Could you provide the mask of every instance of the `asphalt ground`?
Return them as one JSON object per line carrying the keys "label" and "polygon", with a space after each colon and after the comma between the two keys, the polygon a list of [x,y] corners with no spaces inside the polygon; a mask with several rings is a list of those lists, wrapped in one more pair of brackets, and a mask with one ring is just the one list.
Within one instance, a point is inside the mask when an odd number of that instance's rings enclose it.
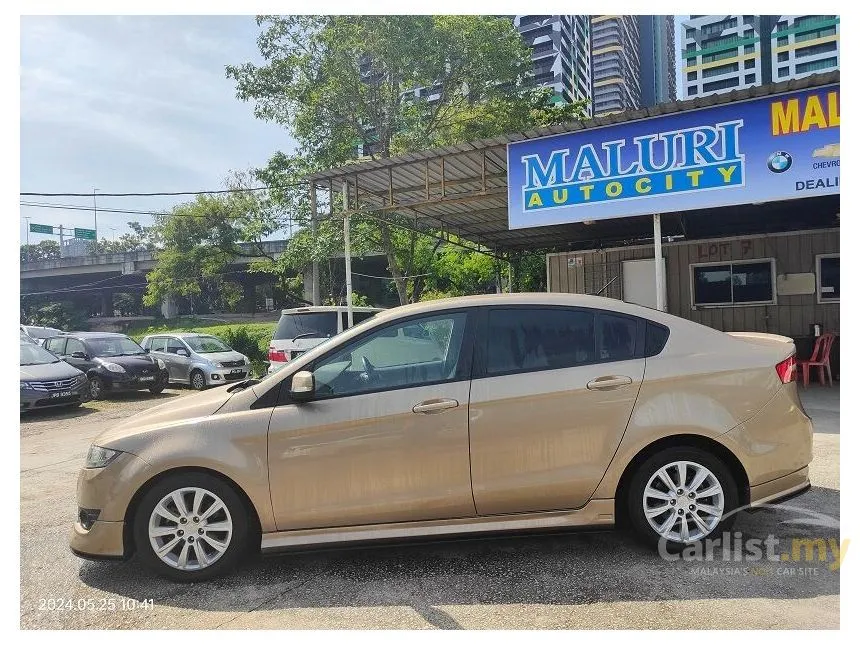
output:
{"label": "asphalt ground", "polygon": [[[714,552],[714,561],[665,561],[621,531],[561,533],[296,553],[256,559],[222,580],[185,586],[156,578],[135,562],[84,562],[68,551],[68,535],[76,514],[75,481],[92,438],[126,416],[169,399],[190,394],[187,390],[167,390],[156,397],[147,392],[118,395],[115,399],[90,403],[72,412],[43,411],[20,418],[21,538],[21,628],[79,629],[78,628],[495,629],[546,628],[839,628],[839,573],[832,557],[808,561],[803,550],[799,561],[731,559],[739,552],[728,550]],[[740,514],[734,528],[746,538],[779,537],[779,551],[790,555],[792,537],[834,539],[838,545],[839,532],[825,517],[824,526],[809,523],[822,515],[839,520],[839,391],[816,388],[801,393],[815,423],[814,460],[811,466],[812,491],[775,509]]]}

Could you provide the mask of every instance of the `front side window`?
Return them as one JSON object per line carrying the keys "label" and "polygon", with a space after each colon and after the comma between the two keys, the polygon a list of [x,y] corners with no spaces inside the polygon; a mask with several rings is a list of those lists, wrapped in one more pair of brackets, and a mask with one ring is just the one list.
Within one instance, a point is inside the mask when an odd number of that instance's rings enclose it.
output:
{"label": "front side window", "polygon": [[51,338],[45,341],[45,346],[48,350],[57,355],[62,355],[64,350],[66,339],[57,337],[59,338]]}
{"label": "front side window", "polygon": [[768,259],[763,261],[741,262],[706,265],[692,265],[693,304],[697,306],[727,306],[745,304],[770,304],[774,303],[773,261]]}
{"label": "front side window", "polygon": [[822,303],[829,302],[839,302],[840,296],[840,258],[837,253],[836,255],[830,255],[818,256],[818,301]]}
{"label": "front side window", "polygon": [[173,354],[178,354],[180,350],[188,351],[181,341],[172,338],[168,339],[167,343],[166,352]]}
{"label": "front side window", "polygon": [[464,311],[404,321],[388,326],[349,344],[317,363],[313,369],[317,399],[360,394],[367,392],[441,383],[457,379],[467,315]]}
{"label": "front side window", "polygon": [[585,310],[543,309],[519,308],[515,309],[494,309],[489,311],[487,337],[487,376],[493,376],[519,372],[558,369],[594,362],[595,354],[594,313]]}
{"label": "front side window", "polygon": [[167,338],[165,337],[155,337],[150,340],[150,347],[151,351],[158,352],[166,352]]}

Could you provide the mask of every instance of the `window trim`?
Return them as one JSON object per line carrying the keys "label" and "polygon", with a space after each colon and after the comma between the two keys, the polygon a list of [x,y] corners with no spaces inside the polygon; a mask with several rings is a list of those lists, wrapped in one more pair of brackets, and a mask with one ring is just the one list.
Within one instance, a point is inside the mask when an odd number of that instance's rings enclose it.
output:
{"label": "window trim", "polygon": [[344,343],[340,343],[297,371],[314,371],[318,364],[342,350],[347,346],[361,341],[367,337],[387,328],[404,324],[417,319],[433,318],[460,313],[465,313],[466,317],[461,349],[454,378],[392,387],[383,387],[360,392],[327,396],[323,398],[313,398],[308,401],[295,401],[290,396],[290,385],[293,373],[286,377],[258,398],[258,401],[267,395],[271,389],[280,388],[275,407],[286,405],[304,405],[372,394],[467,381],[471,380],[474,367],[475,339],[475,317],[479,307],[462,307],[424,312],[398,318],[381,325],[375,326]]}
{"label": "window trim", "polygon": [[815,256],[816,278],[816,298],[817,304],[840,304],[840,298],[838,297],[834,299],[822,299],[821,284],[821,258],[839,258],[841,253],[837,252],[835,253],[828,253],[818,254]]}
{"label": "window trim", "polygon": [[[692,310],[727,307],[741,307],[775,305],[777,304],[776,282],[776,261],[774,257],[767,257],[753,259],[716,261],[696,263],[690,263],[689,268],[690,304]],[[722,303],[715,303],[697,304],[695,301],[695,268],[707,266],[755,264],[769,262],[771,267],[772,295],[772,299],[768,301],[757,301],[737,303],[732,302]]]}
{"label": "window trim", "polygon": [[[609,363],[615,363],[644,358],[646,324],[654,321],[627,313],[590,307],[570,306],[566,305],[511,304],[482,307],[482,314],[478,329],[479,335],[484,341],[476,344],[475,358],[472,369],[472,381],[487,378],[496,378],[540,372],[556,371]],[[587,312],[594,316],[594,360],[571,366],[550,368],[527,368],[491,374],[487,373],[487,359],[489,355],[489,345],[488,322],[490,311],[497,310],[517,310],[519,309],[533,310],[537,309]],[[598,340],[599,320],[600,315],[609,315],[631,319],[637,323],[634,356],[628,359],[598,359]]]}

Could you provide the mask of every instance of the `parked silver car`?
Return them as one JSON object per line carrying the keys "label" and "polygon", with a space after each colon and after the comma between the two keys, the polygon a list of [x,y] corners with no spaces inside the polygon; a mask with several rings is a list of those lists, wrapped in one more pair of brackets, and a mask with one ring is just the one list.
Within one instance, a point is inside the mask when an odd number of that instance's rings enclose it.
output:
{"label": "parked silver car", "polygon": [[250,376],[250,361],[248,357],[232,349],[217,337],[198,333],[171,333],[145,336],[140,345],[154,356],[163,360],[169,370],[169,382],[189,385],[195,389],[201,390],[211,385],[215,386],[246,379]]}

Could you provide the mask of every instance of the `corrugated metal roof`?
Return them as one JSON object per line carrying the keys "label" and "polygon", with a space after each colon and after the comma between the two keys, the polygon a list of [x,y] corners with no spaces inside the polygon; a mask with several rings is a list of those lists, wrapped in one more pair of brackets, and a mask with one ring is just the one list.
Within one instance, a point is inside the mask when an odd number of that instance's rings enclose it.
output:
{"label": "corrugated metal roof", "polygon": [[343,182],[349,186],[350,209],[379,214],[392,212],[413,217],[416,224],[455,235],[495,249],[546,248],[619,233],[619,227],[640,228],[628,218],[610,220],[589,227],[581,223],[514,230],[508,229],[507,202],[507,144],[522,140],[619,124],[667,114],[689,111],[781,93],[839,83],[839,75],[837,71],[783,82],[688,100],[665,103],[651,108],[613,114],[584,121],[513,133],[481,140],[411,153],[396,157],[352,164],[310,175],[306,178],[319,187],[333,186],[336,191]]}

